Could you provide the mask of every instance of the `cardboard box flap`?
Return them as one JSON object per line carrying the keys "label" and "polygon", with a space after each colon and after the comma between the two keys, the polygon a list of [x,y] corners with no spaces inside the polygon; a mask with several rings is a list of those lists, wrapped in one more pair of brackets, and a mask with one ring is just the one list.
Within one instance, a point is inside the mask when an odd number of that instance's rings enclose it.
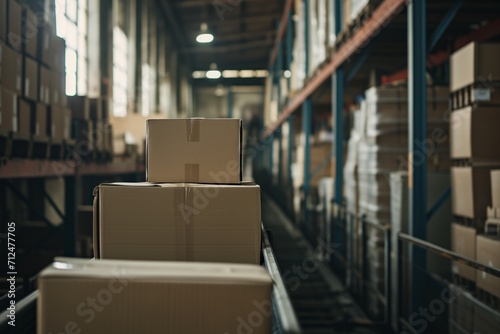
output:
{"label": "cardboard box flap", "polygon": [[257,265],[185,262],[165,262],[143,261],[111,260],[99,260],[95,261],[75,260],[68,258],[58,258],[56,262],[52,263],[49,267],[45,268],[40,274],[40,278],[44,279],[59,278],[115,278],[118,272],[122,278],[128,278],[138,281],[160,280],[165,282],[194,283],[198,282],[203,283],[213,282],[218,284],[222,283],[231,284],[262,284],[267,285],[272,284],[272,280],[268,273],[264,268]]}

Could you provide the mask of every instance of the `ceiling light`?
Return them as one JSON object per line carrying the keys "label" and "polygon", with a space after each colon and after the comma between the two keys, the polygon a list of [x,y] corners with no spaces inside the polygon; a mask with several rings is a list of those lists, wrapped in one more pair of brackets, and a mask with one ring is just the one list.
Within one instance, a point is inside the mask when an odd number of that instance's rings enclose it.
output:
{"label": "ceiling light", "polygon": [[211,79],[219,79],[221,76],[221,72],[217,69],[217,65],[214,63],[213,62],[210,66],[210,70],[206,72],[206,78]]}
{"label": "ceiling light", "polygon": [[290,78],[291,76],[291,71],[289,70],[285,70],[284,73],[284,77],[286,78]]}
{"label": "ceiling light", "polygon": [[240,70],[239,72],[239,76],[242,78],[250,78],[254,76],[254,71],[252,70]]}
{"label": "ceiling light", "polygon": [[268,71],[266,70],[257,70],[256,73],[256,77],[260,77],[264,78],[268,76]]}
{"label": "ceiling light", "polygon": [[225,78],[237,78],[239,73],[238,70],[225,70],[222,72],[222,76]]}
{"label": "ceiling light", "polygon": [[194,71],[192,75],[193,77],[193,78],[197,79],[204,78],[205,76],[205,71]]}
{"label": "ceiling light", "polygon": [[206,23],[202,23],[200,28],[200,32],[196,38],[196,41],[199,43],[209,43],[213,41],[214,40],[214,36],[210,33],[208,32],[208,28]]}

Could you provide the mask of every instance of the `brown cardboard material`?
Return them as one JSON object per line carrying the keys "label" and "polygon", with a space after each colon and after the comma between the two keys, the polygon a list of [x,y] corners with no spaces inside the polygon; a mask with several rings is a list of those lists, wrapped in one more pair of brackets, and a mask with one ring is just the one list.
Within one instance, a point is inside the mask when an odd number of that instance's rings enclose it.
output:
{"label": "brown cardboard material", "polygon": [[239,184],[242,178],[241,155],[241,137],[242,131],[240,119],[148,119],[147,124],[147,181],[152,182],[192,182],[224,184]]}
{"label": "brown cardboard material", "polygon": [[[272,281],[268,273],[261,266],[227,264],[98,260],[94,261],[79,259],[56,259],[56,262],[41,272],[38,282],[39,290],[37,313],[37,333],[57,333],[64,332],[137,334],[142,333],[245,333],[263,334],[272,333],[272,306],[271,301]],[[91,305],[97,304],[98,310]]]}
{"label": "brown cardboard material", "polygon": [[5,89],[7,89],[13,92],[17,95],[21,95],[21,91],[22,85],[21,81],[22,71],[22,56],[7,46],[2,42],[0,42],[0,52],[1,66],[0,81]]}
{"label": "brown cardboard material", "polygon": [[466,87],[476,82],[488,81],[495,81],[500,80],[500,63],[497,61],[500,54],[500,43],[485,43],[471,42],[451,55],[450,60],[450,90],[453,91]]}
{"label": "brown cardboard material", "polygon": [[17,1],[13,0],[9,0],[8,7],[9,14],[7,37],[7,42],[12,48],[16,50],[21,51],[22,45],[22,37],[21,33],[22,29],[22,7]]}
{"label": "brown cardboard material", "polygon": [[31,134],[31,129],[32,109],[32,105],[27,101],[20,98],[19,100],[18,123],[18,129],[17,133],[24,136],[29,137]]}
{"label": "brown cardboard material", "polygon": [[454,214],[469,218],[483,220],[486,216],[486,209],[491,202],[491,191],[490,172],[494,167],[451,167],[452,189],[452,209]]}
{"label": "brown cardboard material", "polygon": [[51,121],[49,129],[50,131],[50,135],[54,140],[59,141],[63,139],[64,137],[64,119],[63,108],[57,105],[51,105],[50,108],[50,119]]}
{"label": "brown cardboard material", "polygon": [[43,104],[39,103],[38,103],[36,107],[36,116],[35,131],[35,135],[44,137],[47,136],[47,106]]}
{"label": "brown cardboard material", "polygon": [[24,71],[23,92],[23,96],[28,99],[33,101],[37,101],[39,92],[38,87],[38,64],[34,61],[28,57],[24,57]]}
{"label": "brown cardboard material", "polygon": [[6,41],[7,31],[7,0],[0,0],[0,40]]}
{"label": "brown cardboard material", "polygon": [[[490,267],[500,268],[500,260],[499,256],[500,252],[500,240],[484,235],[478,235],[476,238],[476,260],[481,263]],[[483,271],[477,270],[476,273],[476,281],[477,287],[500,298],[500,278],[487,273]]]}
{"label": "brown cardboard material", "polygon": [[90,103],[88,98],[84,96],[71,96],[69,97],[68,98],[68,105],[71,110],[73,117],[77,119],[86,120],[90,120]]}
{"label": "brown cardboard material", "polygon": [[11,132],[17,132],[18,125],[17,122],[17,96],[13,93],[7,90],[0,86],[0,93],[1,91],[0,100],[0,132],[5,134]]}
{"label": "brown cardboard material", "polygon": [[[472,260],[476,259],[476,230],[473,228],[467,227],[454,223],[452,225],[452,250],[460,255]],[[476,270],[473,268],[464,264],[452,262],[452,272],[471,281],[476,281]]]}
{"label": "brown cardboard material", "polygon": [[34,58],[38,57],[37,56],[38,32],[38,27],[39,25],[37,17],[28,7],[23,10],[23,22],[22,20],[23,28],[22,27],[23,38],[24,52]]}
{"label": "brown cardboard material", "polygon": [[492,202],[492,206],[497,209],[500,210],[500,169],[496,169],[491,171],[491,176],[490,174],[491,180],[491,186]]}
{"label": "brown cardboard material", "polygon": [[177,184],[171,183],[154,184],[150,183],[117,183],[115,184],[103,184],[96,188],[94,193],[98,198],[95,209],[98,213],[98,220],[94,222],[96,229],[94,252],[98,258],[111,259],[180,261],[240,263],[260,264],[261,233],[260,186],[250,184],[232,185]]}
{"label": "brown cardboard material", "polygon": [[457,159],[471,159],[475,160],[500,161],[500,150],[492,143],[500,143],[500,132],[497,125],[500,124],[500,107],[467,107],[452,112],[450,119],[450,153],[452,158]]}
{"label": "brown cardboard material", "polygon": [[72,120],[71,111],[70,109],[66,107],[62,107],[63,119],[63,138],[66,140],[71,139],[71,122]]}
{"label": "brown cardboard material", "polygon": [[39,82],[40,82],[39,86],[38,101],[42,102],[46,104],[51,104],[56,102],[52,102],[51,90],[52,82],[51,84],[52,76],[51,71],[46,67],[44,65],[40,65],[40,75]]}

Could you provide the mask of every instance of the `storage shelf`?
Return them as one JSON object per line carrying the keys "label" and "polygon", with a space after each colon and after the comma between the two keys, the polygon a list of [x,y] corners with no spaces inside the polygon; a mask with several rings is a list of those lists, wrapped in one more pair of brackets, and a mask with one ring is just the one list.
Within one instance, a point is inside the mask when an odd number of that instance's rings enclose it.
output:
{"label": "storage shelf", "polygon": [[313,77],[309,78],[304,87],[298,91],[293,99],[284,109],[277,120],[264,132],[262,139],[265,139],[278,129],[302,104],[313,92],[319,88],[321,84],[327,80],[340,66],[378,33],[406,4],[406,0],[385,0],[373,13],[370,19],[348,40],[334,52],[330,56],[323,64]]}
{"label": "storage shelf", "polygon": [[144,165],[132,161],[128,162],[110,163],[101,164],[95,163],[84,163],[78,166],[76,162],[72,161],[57,161],[20,159],[22,160],[10,160],[4,164],[0,165],[0,179],[17,178],[61,177],[61,176],[84,175],[107,175],[118,174],[141,173],[145,171]]}

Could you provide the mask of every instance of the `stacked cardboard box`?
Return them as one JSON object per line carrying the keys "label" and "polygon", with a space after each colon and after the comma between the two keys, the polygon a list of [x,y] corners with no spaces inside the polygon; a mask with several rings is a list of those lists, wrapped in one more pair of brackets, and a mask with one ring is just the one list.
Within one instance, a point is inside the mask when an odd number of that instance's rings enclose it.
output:
{"label": "stacked cardboard box", "polygon": [[240,332],[260,334],[271,334],[272,308],[270,298],[272,287],[272,281],[265,269],[254,265],[232,264],[130,261],[105,260],[93,261],[74,259],[56,259],[55,263],[40,273],[38,286],[39,290],[38,300],[37,333],[118,333],[122,334],[145,333],[227,333]]}
{"label": "stacked cardboard box", "polygon": [[[59,141],[69,137],[69,113],[65,104],[65,75],[64,60],[65,45],[64,40],[56,37],[54,28],[50,23],[44,22],[41,15],[36,15],[29,7],[25,7],[15,0],[3,0],[0,4],[1,15],[8,14],[8,20],[0,20],[0,66],[1,70],[0,87],[2,98],[0,104],[0,111],[2,115],[0,122],[1,135],[29,141],[36,145],[25,154],[32,154],[36,158],[46,158],[49,139]],[[45,151],[35,152],[37,143],[44,143]],[[13,154],[19,153],[13,147]]]}
{"label": "stacked cardboard box", "polygon": [[[484,224],[487,217],[487,207],[491,205],[492,198],[491,193],[495,185],[490,177],[492,169],[500,167],[500,149],[493,144],[500,141],[500,136],[497,125],[500,120],[499,94],[493,87],[500,78],[500,68],[495,60],[500,54],[500,43],[482,43],[472,42],[454,53],[450,60],[450,85],[451,91],[450,104],[452,108],[450,119],[450,153],[455,165],[451,168],[452,176],[452,191],[453,213],[456,217],[452,229],[453,244],[451,249],[462,255],[474,259],[478,259],[477,249],[483,246],[478,244],[479,240],[483,245],[485,238],[476,234],[484,232]],[[474,269],[454,262],[453,267],[453,273],[477,283],[477,274]]]}
{"label": "stacked cardboard box", "polygon": [[[384,86],[370,88],[365,92],[366,100],[366,118],[363,137],[358,142],[357,172],[358,198],[359,215],[364,215],[371,223],[383,225],[391,225],[391,193],[389,176],[391,172],[408,170],[408,111],[407,88],[402,86]],[[421,145],[427,147],[427,165],[430,170],[446,170],[449,166],[449,149],[447,141],[447,131],[446,114],[448,107],[448,89],[443,87],[429,87],[427,93],[428,140]],[[367,269],[371,275],[368,284],[371,290],[368,301],[374,316],[378,316],[383,308],[378,300],[377,294],[371,292],[377,290],[384,294],[384,236],[382,232],[374,229],[367,229],[368,253],[370,257]]]}
{"label": "stacked cardboard box", "polygon": [[[271,289],[272,281],[268,273],[260,267],[261,235],[260,187],[241,182],[241,119],[160,119],[147,121],[147,182],[102,184],[94,190],[94,256],[100,261],[60,260],[40,274],[40,287],[38,332],[58,332],[62,329],[82,330],[94,333],[109,332],[129,333],[166,331],[180,333],[251,331],[255,333],[270,333],[272,321]],[[95,300],[107,311],[96,317],[91,304],[78,304],[85,298],[96,294]],[[257,325],[247,319],[254,311],[261,319]],[[76,310],[67,307],[76,304]],[[111,303],[115,298],[121,302]]]}

